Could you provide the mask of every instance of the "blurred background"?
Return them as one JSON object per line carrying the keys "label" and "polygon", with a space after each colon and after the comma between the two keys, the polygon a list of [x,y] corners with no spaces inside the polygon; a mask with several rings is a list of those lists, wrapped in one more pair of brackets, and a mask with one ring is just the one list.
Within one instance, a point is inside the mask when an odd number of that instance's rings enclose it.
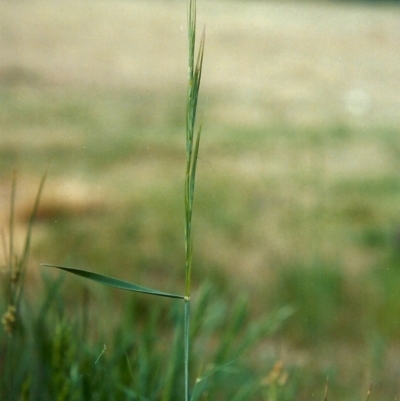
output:
{"label": "blurred background", "polygon": [[[209,280],[227,300],[246,293],[254,316],[289,304],[295,311],[272,344],[264,345],[287,364],[299,367],[308,380],[304,387],[324,389],[326,375],[348,399],[363,399],[371,381],[382,400],[399,397],[400,346],[400,9],[395,1],[198,1],[198,31],[206,24],[206,46],[199,113],[203,122],[194,212],[194,286]],[[34,298],[41,284],[39,263],[47,262],[92,270],[172,292],[182,292],[184,275],[183,185],[185,162],[185,108],[187,64],[186,1],[133,1],[0,1],[0,226],[7,228],[12,171],[17,169],[16,240],[20,246],[40,179],[45,170],[48,175],[32,239],[32,256],[27,278],[27,296]],[[89,288],[100,306],[126,299],[112,291],[104,300],[104,290],[94,285]],[[65,279],[65,300],[73,305],[81,288],[80,281]]]}

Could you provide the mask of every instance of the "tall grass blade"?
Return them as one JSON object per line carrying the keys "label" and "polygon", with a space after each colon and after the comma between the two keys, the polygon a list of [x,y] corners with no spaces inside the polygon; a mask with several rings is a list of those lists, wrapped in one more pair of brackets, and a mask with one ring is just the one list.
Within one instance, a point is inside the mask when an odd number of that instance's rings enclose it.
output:
{"label": "tall grass blade", "polygon": [[37,213],[47,175],[48,174],[44,173],[41,179],[38,190],[36,196],[33,208],[29,218],[28,228],[27,231],[23,250],[20,262],[19,263],[21,279],[21,285],[19,286],[19,290],[16,301],[16,305],[19,305],[21,298],[23,294],[24,285],[23,285],[25,278],[30,248],[30,244],[31,240],[33,225],[36,218]]}
{"label": "tall grass blade", "polygon": [[27,259],[29,255],[30,243],[33,225],[34,221],[35,221],[40,201],[47,175],[48,174],[44,173],[41,179],[36,197],[32,211],[30,215],[27,232],[23,251],[21,260],[21,264],[25,266]]}
{"label": "tall grass blade", "polygon": [[49,267],[53,267],[73,274],[78,276],[83,277],[107,286],[129,291],[148,294],[158,296],[171,298],[184,299],[184,296],[180,295],[163,292],[145,287],[125,281],[108,276],[80,269],[72,268],[50,264],[41,264],[41,266]]}
{"label": "tall grass blade", "polygon": [[[16,268],[15,264],[14,241],[14,230],[15,210],[16,188],[16,171],[13,172],[11,192],[10,207],[9,233],[9,247],[8,262],[8,266],[10,277],[15,269]],[[10,290],[11,298],[10,302],[14,301],[13,286],[11,279],[10,282]]]}

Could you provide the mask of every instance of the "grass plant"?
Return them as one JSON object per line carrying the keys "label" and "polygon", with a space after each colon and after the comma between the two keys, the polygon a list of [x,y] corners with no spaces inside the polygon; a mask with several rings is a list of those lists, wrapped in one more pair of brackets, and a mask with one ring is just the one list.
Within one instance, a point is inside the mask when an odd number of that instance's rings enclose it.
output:
{"label": "grass plant", "polygon": [[26,372],[24,364],[19,364],[20,354],[20,342],[15,339],[22,335],[24,328],[22,321],[23,309],[26,309],[27,305],[23,301],[25,279],[28,263],[33,224],[35,219],[44,185],[46,176],[43,175],[29,219],[25,240],[21,253],[16,252],[14,240],[16,184],[17,180],[15,171],[12,180],[10,206],[10,215],[8,235],[8,246],[5,232],[2,230],[2,244],[4,249],[5,263],[3,268],[3,272],[6,276],[5,285],[6,307],[6,311],[3,315],[2,320],[3,329],[7,335],[7,342],[2,359],[2,369],[3,383],[1,394],[4,399],[17,400],[26,378]]}
{"label": "grass plant", "polygon": [[[200,42],[197,58],[195,53],[196,35],[196,0],[188,0],[188,40],[189,46],[188,69],[189,74],[186,111],[186,169],[184,191],[185,215],[185,288],[184,295],[167,293],[99,274],[79,269],[47,264],[43,266],[51,266],[70,273],[116,288],[146,294],[171,298],[184,299],[183,327],[184,361],[184,401],[194,400],[199,392],[190,393],[190,375],[189,371],[190,359],[190,315],[191,293],[193,243],[192,232],[192,222],[197,163],[200,143],[201,127],[197,128],[196,123],[197,110],[203,62],[205,35],[204,29]],[[228,347],[229,342],[225,341],[224,347]]]}
{"label": "grass plant", "polygon": [[[240,297],[231,307],[216,299],[209,287],[205,286],[197,298],[197,308],[192,317],[194,324],[191,328],[192,266],[193,245],[192,222],[196,171],[200,142],[201,126],[197,129],[196,118],[204,49],[204,30],[200,43],[197,60],[195,60],[196,25],[196,0],[188,0],[189,76],[186,118],[186,169],[184,191],[185,217],[185,284],[184,295],[168,293],[85,270],[46,264],[73,274],[111,287],[143,294],[175,299],[183,301],[183,315],[181,308],[172,306],[169,313],[175,321],[176,330],[171,333],[173,346],[164,358],[156,354],[160,349],[160,336],[155,331],[163,309],[152,306],[145,324],[144,336],[128,340],[123,332],[116,335],[122,337],[114,349],[111,364],[104,361],[106,346],[93,358],[93,353],[84,349],[75,339],[78,329],[67,317],[62,303],[57,302],[59,283],[52,283],[45,275],[44,280],[48,290],[38,315],[30,317],[26,335],[20,338],[18,345],[24,343],[29,345],[22,358],[4,360],[4,369],[10,372],[2,382],[2,392],[9,400],[26,399],[88,400],[117,399],[125,396],[129,399],[172,400],[182,398],[186,401],[202,399],[207,399],[209,394],[231,400],[241,401],[264,391],[259,381],[259,376],[252,373],[250,369],[237,364],[243,355],[265,337],[274,333],[291,313],[291,309],[284,308],[251,324],[244,325],[249,313],[247,302]],[[191,345],[193,341],[200,355],[200,349],[209,349],[212,355],[210,362],[201,368],[191,391]],[[30,220],[25,248],[23,254],[23,266],[25,266],[30,242],[31,229],[43,187],[44,179],[41,183]],[[13,222],[15,199],[15,180],[13,182],[10,229],[10,255],[13,254]],[[6,329],[11,334],[15,321],[14,310],[9,307],[3,320]],[[231,386],[229,377],[240,374],[237,386]],[[137,353],[138,363],[134,367],[130,361],[131,352]],[[57,303],[55,317],[50,314],[50,303]],[[220,344],[216,347],[210,344],[223,332]],[[111,373],[106,379],[101,370],[96,368],[101,365]],[[205,332],[200,345],[196,343],[196,337],[200,332]],[[124,359],[126,363],[125,370],[119,367]],[[15,266],[10,263],[9,270],[13,273]],[[120,397],[115,392],[115,384],[120,391]],[[163,370],[160,366],[163,362],[168,366]],[[230,314],[230,320],[223,319],[226,314]],[[37,385],[40,381],[42,385],[40,392]],[[17,372],[17,385],[13,377]],[[22,290],[17,297],[19,304]],[[90,357],[95,361],[88,364]],[[49,325],[53,324],[53,329],[49,330]],[[129,320],[138,318],[132,315]]]}
{"label": "grass plant", "polygon": [[[398,31],[388,18],[397,10],[374,8],[375,21],[368,18],[362,8],[312,7],[317,21],[331,20],[329,26],[297,18],[309,5],[295,6],[291,14],[278,4],[253,8],[223,5],[223,12],[210,15],[213,39],[207,43],[207,54],[221,54],[224,67],[228,60],[227,45],[233,41],[248,62],[248,67],[217,81],[223,85],[224,96],[203,86],[208,99],[207,134],[202,137],[196,188],[195,229],[196,237],[195,268],[190,270],[190,327],[184,329],[186,283],[182,268],[187,266],[182,250],[182,190],[184,155],[182,133],[185,129],[184,91],[174,78],[166,89],[156,77],[151,83],[157,90],[128,83],[122,90],[112,79],[103,81],[105,64],[96,62],[102,54],[94,51],[90,60],[68,54],[77,71],[95,59],[100,81],[90,88],[80,85],[85,76],[55,85],[48,71],[54,53],[42,51],[52,24],[61,36],[54,39],[57,49],[79,47],[89,19],[96,22],[93,32],[107,24],[117,33],[118,41],[97,46],[112,50],[114,59],[131,47],[129,37],[144,36],[132,31],[132,21],[141,11],[156,14],[165,7],[176,16],[178,4],[148,3],[141,8],[105,2],[94,7],[83,4],[70,15],[79,15],[78,27],[56,5],[39,14],[35,5],[0,5],[10,34],[39,54],[45,68],[29,81],[22,76],[6,83],[6,70],[0,69],[0,152],[0,203],[13,168],[30,171],[30,176],[18,180],[27,193],[43,168],[43,161],[54,160],[49,187],[53,195],[60,183],[81,182],[90,194],[76,207],[66,191],[50,205],[46,192],[31,255],[36,259],[89,268],[157,288],[182,288],[176,300],[112,290],[70,277],[54,280],[51,269],[40,269],[43,276],[39,289],[27,278],[16,325],[10,308],[9,229],[3,235],[6,251],[3,298],[0,306],[15,334],[11,340],[5,330],[0,334],[0,399],[29,400],[177,400],[185,397],[185,379],[193,400],[282,400],[324,398],[324,383],[329,375],[329,400],[362,401],[371,381],[374,385],[370,399],[391,400],[398,398],[399,284],[400,143],[396,122],[390,116],[388,81],[393,76],[386,67],[396,64],[390,43],[383,39]],[[368,76],[361,61],[377,50],[381,55],[375,67],[382,92],[371,92],[374,103],[367,119],[349,116],[341,103],[342,85],[328,95],[317,59],[334,60],[340,52],[346,62],[335,82],[348,82],[345,72],[356,62],[362,76]],[[338,45],[336,33],[351,27],[356,19],[366,21],[365,30],[381,30],[383,41],[358,42],[359,54],[351,51],[361,37],[345,38],[350,45],[351,61]],[[12,202],[14,235],[29,224],[29,214]],[[307,62],[312,92],[308,92],[304,74],[293,74],[292,67],[307,65],[305,58],[316,60],[315,65]],[[311,103],[290,102],[292,90],[303,87]],[[13,72],[15,45],[3,54]],[[190,359],[184,356],[184,336],[190,333]],[[182,21],[163,19],[163,33],[170,24],[176,28]],[[275,37],[282,38],[283,55],[276,54]],[[312,43],[298,42],[298,26]],[[274,56],[290,69],[274,69]],[[254,75],[254,65],[267,66],[260,75]],[[7,356],[10,343],[15,351],[11,362]],[[323,122],[313,117],[324,114],[332,116]],[[263,11],[262,24],[251,24]],[[156,40],[162,50],[169,48],[164,41]],[[213,285],[196,286],[208,278]],[[272,100],[265,99],[263,88],[267,88]],[[169,78],[182,71],[172,67]],[[41,23],[32,24],[32,11]],[[248,292],[248,302],[240,296],[242,291]],[[192,131],[195,152],[197,130]],[[250,85],[255,78],[260,92]],[[264,28],[273,26],[273,37]],[[150,54],[147,46],[141,62]],[[226,70],[217,64],[213,72]],[[275,23],[278,14],[286,17]]]}

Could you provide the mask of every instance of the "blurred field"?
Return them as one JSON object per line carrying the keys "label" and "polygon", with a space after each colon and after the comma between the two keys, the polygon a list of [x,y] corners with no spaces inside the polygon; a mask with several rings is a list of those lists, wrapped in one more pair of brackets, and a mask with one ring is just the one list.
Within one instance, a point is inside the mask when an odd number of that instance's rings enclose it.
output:
{"label": "blurred field", "polygon": [[[257,312],[290,302],[300,310],[283,336],[283,357],[325,374],[332,364],[339,367],[336,376],[361,395],[372,380],[379,383],[384,396],[398,395],[398,357],[400,260],[400,55],[400,8],[393,6],[305,3],[200,1],[198,17],[199,25],[206,24],[206,48],[201,109],[204,121],[195,207],[195,277],[198,283],[210,276],[229,297],[240,291],[250,294]],[[41,174],[47,167],[49,176],[33,240],[32,281],[40,261],[91,269],[167,290],[180,286],[183,274],[183,214],[184,116],[186,79],[186,2],[169,1],[55,2],[0,2],[0,7],[0,223],[6,226],[11,171],[16,168],[20,175],[17,215],[20,230],[24,227]],[[379,358],[381,369],[373,364]]]}

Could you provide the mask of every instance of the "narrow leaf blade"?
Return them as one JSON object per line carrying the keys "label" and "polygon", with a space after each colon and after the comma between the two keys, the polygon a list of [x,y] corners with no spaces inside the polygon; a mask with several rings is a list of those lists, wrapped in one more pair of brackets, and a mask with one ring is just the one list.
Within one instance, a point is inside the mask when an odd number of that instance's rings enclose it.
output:
{"label": "narrow leaf blade", "polygon": [[39,186],[35,200],[33,209],[30,215],[29,221],[28,228],[25,241],[23,253],[22,257],[21,262],[22,265],[26,265],[28,257],[30,247],[30,243],[33,225],[38,211],[39,205],[47,175],[46,171],[42,177]]}
{"label": "narrow leaf blade", "polygon": [[55,265],[49,264],[42,264],[41,266],[49,267],[53,267],[70,273],[99,283],[107,286],[129,291],[148,294],[152,295],[165,297],[172,298],[184,299],[184,296],[168,293],[163,292],[118,279],[108,276],[84,270],[62,266]]}

